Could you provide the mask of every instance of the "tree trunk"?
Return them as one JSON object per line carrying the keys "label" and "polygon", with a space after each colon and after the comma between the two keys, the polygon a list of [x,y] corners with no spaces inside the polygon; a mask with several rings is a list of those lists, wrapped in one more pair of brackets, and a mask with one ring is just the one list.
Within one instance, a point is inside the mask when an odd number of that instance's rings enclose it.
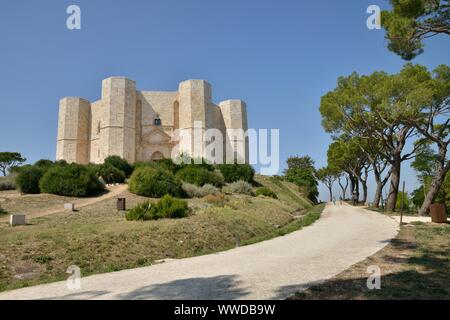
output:
{"label": "tree trunk", "polygon": [[330,202],[332,202],[333,201],[332,188],[330,187],[328,187],[330,196]]}
{"label": "tree trunk", "polygon": [[348,178],[346,175],[345,178],[346,179],[345,188],[344,186],[341,182],[340,177],[338,178],[338,182],[340,187],[342,191],[342,200],[345,200],[346,192],[348,185]]}
{"label": "tree trunk", "polygon": [[446,151],[447,151],[446,145],[439,149],[439,154],[441,159],[439,168],[432,182],[429,190],[419,211],[419,215],[424,215],[428,213],[430,205],[431,205],[439,191],[445,179],[446,175],[450,168],[450,160],[445,164]]}
{"label": "tree trunk", "polygon": [[351,174],[349,174],[350,188],[350,194],[352,195],[355,190],[354,179],[353,175]]}
{"label": "tree trunk", "polygon": [[360,202],[359,201],[359,179],[356,177],[354,177],[354,188],[355,188],[354,190],[356,194],[356,203]]}
{"label": "tree trunk", "polygon": [[363,197],[362,202],[365,203],[367,202],[367,195],[368,191],[367,186],[367,182],[363,180],[361,180],[361,184],[363,189]]}
{"label": "tree trunk", "polygon": [[386,210],[387,212],[391,212],[395,211],[396,204],[399,186],[400,182],[401,160],[400,153],[394,155],[392,164],[390,180],[390,188],[389,192],[386,206]]}

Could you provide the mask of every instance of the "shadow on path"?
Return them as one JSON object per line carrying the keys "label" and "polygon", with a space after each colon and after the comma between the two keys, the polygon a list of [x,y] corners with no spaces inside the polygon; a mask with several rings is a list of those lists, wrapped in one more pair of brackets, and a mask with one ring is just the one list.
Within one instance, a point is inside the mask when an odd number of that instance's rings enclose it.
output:
{"label": "shadow on path", "polygon": [[185,299],[194,300],[205,299],[209,300],[220,299],[236,299],[244,296],[248,294],[248,291],[239,288],[239,282],[236,275],[223,275],[219,276],[206,278],[191,278],[179,280],[158,284],[143,287],[119,296],[120,299],[134,299],[138,300],[147,299],[167,299],[178,300]]}

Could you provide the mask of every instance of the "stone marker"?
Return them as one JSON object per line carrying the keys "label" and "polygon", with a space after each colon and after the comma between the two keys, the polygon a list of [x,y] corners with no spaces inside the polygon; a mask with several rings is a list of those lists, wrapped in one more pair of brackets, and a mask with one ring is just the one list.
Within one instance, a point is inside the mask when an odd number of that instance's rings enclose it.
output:
{"label": "stone marker", "polygon": [[26,221],[25,215],[19,214],[14,214],[10,215],[10,224],[11,226],[24,225],[26,224],[25,219]]}
{"label": "stone marker", "polygon": [[64,209],[70,211],[75,211],[75,205],[72,203],[67,203],[65,204],[64,205]]}

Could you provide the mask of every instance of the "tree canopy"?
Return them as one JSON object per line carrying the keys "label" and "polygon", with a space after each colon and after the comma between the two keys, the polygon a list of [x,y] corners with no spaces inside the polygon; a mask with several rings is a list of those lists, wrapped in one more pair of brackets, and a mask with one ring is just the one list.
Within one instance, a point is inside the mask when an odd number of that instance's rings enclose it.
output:
{"label": "tree canopy", "polygon": [[424,48],[423,39],[431,37],[439,34],[450,35],[450,6],[448,0],[390,0],[393,9],[389,11],[383,11],[381,14],[381,21],[382,25],[386,31],[386,38],[388,41],[388,49],[397,54],[406,60],[410,60],[423,52]]}
{"label": "tree canopy", "polygon": [[17,152],[0,152],[0,170],[4,176],[6,176],[9,170],[21,164],[26,161],[26,158],[23,158],[21,154]]}

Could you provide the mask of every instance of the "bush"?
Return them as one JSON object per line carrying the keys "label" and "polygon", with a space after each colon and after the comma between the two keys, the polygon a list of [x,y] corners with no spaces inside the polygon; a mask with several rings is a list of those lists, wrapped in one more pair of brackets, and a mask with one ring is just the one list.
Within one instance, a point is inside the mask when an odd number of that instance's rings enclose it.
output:
{"label": "bush", "polygon": [[16,183],[18,187],[22,193],[31,194],[37,194],[41,192],[39,183],[41,178],[43,177],[44,171],[38,167],[28,166],[30,167],[20,169],[19,173],[16,179]]}
{"label": "bush", "polygon": [[95,175],[85,166],[77,164],[68,164],[64,165],[58,165],[54,166],[47,171],[42,178],[39,184],[41,191],[43,192],[65,196],[84,197],[95,195],[104,190],[104,186]]}
{"label": "bush", "polygon": [[254,192],[251,184],[245,181],[241,180],[238,181],[230,184],[225,187],[224,186],[224,191],[228,193],[233,193],[244,194],[253,196]]}
{"label": "bush", "polygon": [[222,164],[218,166],[218,167],[224,178],[225,182],[229,183],[234,182],[241,180],[249,182],[253,182],[255,172],[252,166],[245,164]]}
{"label": "bush", "polygon": [[278,199],[277,195],[270,189],[266,187],[261,187],[256,190],[256,196],[260,196],[260,195],[273,198],[276,199]]}
{"label": "bush", "polygon": [[132,174],[133,170],[133,168],[126,160],[121,158],[118,156],[110,156],[105,159],[104,164],[112,166],[124,172],[127,178],[128,177]]}
{"label": "bush", "polygon": [[50,167],[54,165],[54,162],[50,160],[46,159],[42,159],[35,162],[34,166],[45,170],[49,169]]}
{"label": "bush", "polygon": [[131,220],[154,220],[164,218],[182,218],[187,216],[189,212],[187,202],[179,199],[176,199],[168,195],[166,195],[155,203],[150,202],[152,201],[146,201],[136,206],[126,213],[126,219],[130,221]]}
{"label": "bush", "polygon": [[125,180],[125,173],[119,169],[111,165],[105,164],[104,164],[99,167],[98,172],[98,176],[102,178],[104,182],[108,184],[117,183],[123,183]]}
{"label": "bush", "polygon": [[188,183],[183,183],[182,187],[188,197],[192,198],[197,197],[203,197],[207,195],[220,193],[220,190],[214,186],[209,184],[205,184],[204,186],[200,187],[196,185]]}
{"label": "bush", "polygon": [[6,214],[6,212],[0,205],[0,214]]}
{"label": "bush", "polygon": [[135,170],[132,175],[129,182],[129,188],[131,192],[142,196],[153,197],[161,197],[168,194],[174,196],[181,197],[185,195],[184,190],[183,192],[181,181],[174,176],[171,172],[163,169],[150,166],[142,166]]}
{"label": "bush", "polygon": [[223,193],[220,193],[216,194],[211,194],[204,197],[204,200],[208,203],[213,205],[217,207],[224,207],[226,202],[226,199],[224,194]]}
{"label": "bush", "polygon": [[224,182],[223,178],[220,173],[208,171],[208,170],[196,165],[188,165],[178,171],[176,175],[178,178],[185,182],[197,185],[198,186],[202,186],[206,184],[210,184],[216,187],[221,187]]}

